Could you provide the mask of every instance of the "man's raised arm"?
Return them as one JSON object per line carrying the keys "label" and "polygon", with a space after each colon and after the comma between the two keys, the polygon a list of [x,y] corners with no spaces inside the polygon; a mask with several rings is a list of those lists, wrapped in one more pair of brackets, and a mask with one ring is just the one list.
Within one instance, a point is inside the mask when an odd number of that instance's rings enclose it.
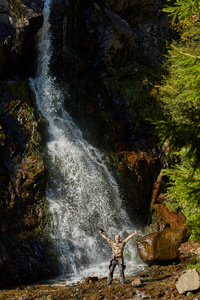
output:
{"label": "man's raised arm", "polygon": [[132,234],[127,237],[124,241],[126,244],[133,236],[137,235],[137,231],[135,230]]}
{"label": "man's raised arm", "polygon": [[103,231],[101,228],[100,231],[99,231],[103,238],[110,244],[112,243],[112,240],[111,240],[107,237],[106,236],[103,232]]}

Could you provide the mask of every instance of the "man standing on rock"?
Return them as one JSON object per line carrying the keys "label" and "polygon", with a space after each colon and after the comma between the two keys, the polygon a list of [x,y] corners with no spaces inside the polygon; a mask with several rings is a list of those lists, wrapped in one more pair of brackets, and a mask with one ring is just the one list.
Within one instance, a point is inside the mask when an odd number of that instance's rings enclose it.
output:
{"label": "man standing on rock", "polygon": [[108,284],[111,284],[112,283],[113,275],[115,268],[118,265],[120,273],[120,281],[123,285],[125,283],[125,279],[124,272],[125,267],[123,255],[123,251],[126,244],[131,238],[137,234],[137,233],[136,229],[134,232],[121,242],[120,239],[120,235],[115,235],[115,242],[111,240],[103,234],[103,230],[101,229],[100,228],[100,233],[105,240],[111,245],[113,253],[113,255],[110,262],[109,269],[109,275],[107,280]]}

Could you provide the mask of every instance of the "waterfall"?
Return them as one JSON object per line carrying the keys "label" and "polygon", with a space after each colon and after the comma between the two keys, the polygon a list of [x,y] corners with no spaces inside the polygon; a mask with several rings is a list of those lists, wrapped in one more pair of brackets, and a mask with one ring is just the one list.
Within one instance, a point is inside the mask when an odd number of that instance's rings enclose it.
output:
{"label": "waterfall", "polygon": [[[49,140],[47,144],[47,160],[49,171],[49,177],[46,195],[49,205],[49,211],[51,215],[52,223],[51,236],[59,252],[60,265],[63,276],[88,276],[94,273],[96,276],[106,276],[108,261],[111,255],[111,250],[109,246],[99,233],[99,228],[104,228],[108,236],[113,239],[116,233],[126,236],[134,231],[135,225],[132,224],[122,206],[121,200],[117,183],[106,167],[101,155],[97,150],[84,139],[80,130],[75,124],[70,116],[65,110],[63,105],[64,99],[64,94],[55,79],[50,76],[49,67],[52,53],[51,50],[51,37],[49,17],[52,0],[46,0],[43,13],[44,15],[44,23],[38,35],[38,67],[36,78],[30,80],[31,86],[35,93],[38,107],[49,123]],[[127,257],[135,264],[136,251],[130,241],[127,246]]]}

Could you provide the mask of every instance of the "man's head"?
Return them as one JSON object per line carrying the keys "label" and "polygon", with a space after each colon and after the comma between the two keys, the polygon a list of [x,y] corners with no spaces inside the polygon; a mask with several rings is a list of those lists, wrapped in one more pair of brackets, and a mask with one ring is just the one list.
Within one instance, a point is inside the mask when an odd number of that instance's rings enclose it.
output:
{"label": "man's head", "polygon": [[115,240],[118,244],[120,241],[120,235],[116,234],[118,235],[115,235]]}

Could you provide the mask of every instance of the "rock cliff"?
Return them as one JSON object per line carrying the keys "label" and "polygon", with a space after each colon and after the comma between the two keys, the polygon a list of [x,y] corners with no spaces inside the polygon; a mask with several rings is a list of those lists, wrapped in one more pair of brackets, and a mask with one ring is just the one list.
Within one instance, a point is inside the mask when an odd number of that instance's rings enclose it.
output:
{"label": "rock cliff", "polygon": [[[154,95],[154,84],[160,77],[160,63],[165,52],[166,40],[170,39],[172,33],[169,29],[167,15],[161,12],[166,0],[124,0],[118,1],[108,0],[86,1],[82,0],[72,1],[59,0],[54,2],[50,19],[52,32],[53,54],[51,62],[51,72],[66,91],[65,107],[82,129],[86,138],[103,151],[114,152],[113,159],[116,173],[126,181],[119,179],[126,200],[124,204],[132,215],[137,212],[140,219],[148,215],[153,187],[162,165],[152,128],[146,120],[157,107]],[[45,186],[48,173],[45,164],[43,147],[45,139],[44,128],[48,126],[35,105],[35,100],[28,86],[27,79],[36,72],[36,35],[42,24],[43,0],[0,0],[0,92],[1,96],[0,111],[0,172],[2,193],[0,200],[0,269],[1,273],[0,286],[11,284],[28,282],[51,276],[58,272],[54,252],[46,238]]]}
{"label": "rock cliff", "polygon": [[36,57],[35,36],[42,24],[42,13],[44,1],[8,0],[0,0],[0,93],[1,97],[0,108],[0,183],[1,187],[0,208],[0,287],[20,283],[24,283],[48,277],[58,273],[53,262],[55,256],[45,232],[46,224],[45,201],[45,191],[47,175],[47,170],[45,165],[43,149],[45,137],[46,122],[36,108],[34,97],[27,80],[30,75],[34,74],[36,63]]}

